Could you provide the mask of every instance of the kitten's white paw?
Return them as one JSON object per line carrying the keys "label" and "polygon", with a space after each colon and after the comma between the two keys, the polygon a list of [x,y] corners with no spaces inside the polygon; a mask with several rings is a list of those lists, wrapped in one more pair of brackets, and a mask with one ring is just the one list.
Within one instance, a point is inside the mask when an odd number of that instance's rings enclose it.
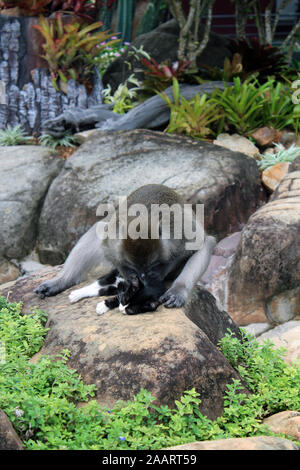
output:
{"label": "kitten's white paw", "polygon": [[128,305],[123,305],[120,303],[119,307],[119,311],[126,315],[126,309]]}
{"label": "kitten's white paw", "polygon": [[68,297],[71,303],[74,303],[78,301],[82,298],[82,294],[78,291],[82,290],[80,289],[72,291],[71,292]]}
{"label": "kitten's white paw", "polygon": [[69,299],[71,303],[74,303],[84,298],[94,297],[99,295],[99,292],[100,286],[98,281],[96,281],[91,284],[82,288],[72,291],[69,295]]}
{"label": "kitten's white paw", "polygon": [[97,303],[96,310],[97,314],[101,315],[107,312],[108,310],[109,312],[109,308],[106,306],[105,301],[104,301]]}

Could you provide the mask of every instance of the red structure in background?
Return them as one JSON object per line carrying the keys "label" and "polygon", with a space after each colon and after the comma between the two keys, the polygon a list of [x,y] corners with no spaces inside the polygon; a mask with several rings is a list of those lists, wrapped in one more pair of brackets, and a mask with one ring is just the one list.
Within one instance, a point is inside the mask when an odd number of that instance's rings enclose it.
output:
{"label": "red structure in background", "polygon": [[[213,11],[212,31],[221,34],[228,36],[235,37],[235,6],[233,1],[229,0],[216,0]],[[247,36],[257,36],[257,30],[255,24],[254,18],[248,18],[248,22],[246,30]],[[263,12],[269,1],[269,0],[261,0],[261,7]]]}
{"label": "red structure in background", "polygon": [[[233,0],[216,0],[213,9],[212,31],[219,34],[232,37],[236,37],[235,28],[235,6]],[[300,0],[293,0],[291,3],[292,9],[291,7],[292,14],[288,12],[284,14],[278,24],[276,36],[279,39],[285,37],[300,16]],[[257,29],[255,23],[254,15],[249,15],[247,25],[246,32],[249,37],[257,36]],[[261,10],[264,12],[270,0],[260,0],[261,6]],[[276,6],[280,5],[282,1],[277,0],[273,13],[275,16],[276,12]],[[185,7],[188,8],[189,0],[182,0]]]}

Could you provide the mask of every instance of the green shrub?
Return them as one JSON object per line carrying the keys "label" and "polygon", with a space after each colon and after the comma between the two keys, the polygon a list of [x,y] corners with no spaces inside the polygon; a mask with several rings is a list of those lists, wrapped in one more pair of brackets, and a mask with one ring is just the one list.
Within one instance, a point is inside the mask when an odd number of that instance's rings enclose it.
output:
{"label": "green shrub", "polygon": [[[138,98],[138,94],[137,93],[140,89],[140,82],[132,73],[124,83],[120,84],[112,96],[111,86],[109,84],[103,91],[104,102],[113,106],[113,111],[118,114],[124,114],[138,104],[137,102]],[[135,85],[135,87],[130,87],[129,84]]]}
{"label": "green shrub", "polygon": [[205,140],[214,136],[218,133],[222,131],[224,119],[223,113],[220,107],[217,103],[208,98],[206,94],[201,95],[199,94],[195,95],[193,99],[187,100],[179,94],[179,85],[177,80],[173,78],[173,101],[164,93],[158,93],[166,102],[170,109],[170,119],[169,124],[166,130],[169,133],[175,133],[184,134],[193,138]]}
{"label": "green shrub", "polygon": [[262,109],[262,120],[264,125],[272,127],[276,129],[280,130],[289,126],[292,124],[292,119],[294,111],[294,104],[292,103],[291,96],[292,93],[289,87],[280,82],[276,83],[269,81],[269,85],[266,93],[267,99],[264,101]]}
{"label": "green shrub", "polygon": [[109,39],[114,35],[104,31],[98,31],[104,24],[101,22],[95,22],[88,25],[77,22],[73,22],[68,24],[64,24],[61,14],[57,14],[54,19],[48,19],[42,16],[39,19],[39,25],[34,26],[40,33],[44,40],[42,46],[44,53],[41,57],[46,61],[51,74],[52,84],[55,89],[59,89],[57,82],[60,78],[61,82],[66,82],[71,78],[84,84],[90,89],[94,70],[94,66],[98,59],[101,52],[106,48],[115,44],[120,41]]}
{"label": "green shrub", "polygon": [[230,132],[234,132],[248,136],[259,127],[268,126],[278,129],[289,128],[297,133],[300,128],[300,105],[295,105],[292,101],[292,91],[290,86],[275,82],[272,78],[262,85],[254,78],[250,78],[242,83],[240,77],[235,77],[232,86],[226,86],[224,90],[216,89],[208,99],[206,95],[196,95],[192,100],[186,100],[180,95],[178,81],[173,78],[173,101],[163,93],[158,93],[166,102],[170,108],[170,123],[166,130],[171,133],[182,133],[194,138],[204,139],[209,138],[221,132],[224,128]]}
{"label": "green shrub", "polygon": [[260,85],[252,80],[247,80],[242,84],[239,77],[235,77],[233,86],[227,86],[224,91],[220,90],[216,90],[213,94],[211,99],[223,110],[227,124],[240,134],[248,134],[265,124],[264,120],[263,109],[264,104],[267,100],[266,92],[270,86],[270,82]]}
{"label": "green shrub", "polygon": [[119,402],[111,409],[101,406],[93,399],[84,406],[77,407],[78,402],[88,401],[95,392],[93,385],[84,385],[76,371],[67,367],[68,352],[64,351],[56,357],[42,356],[35,362],[29,362],[29,358],[41,348],[47,329],[43,326],[46,315],[36,310],[30,315],[21,315],[21,303],[13,304],[0,297],[0,339],[5,348],[5,357],[0,362],[0,408],[6,412],[27,449],[71,449],[75,450],[88,449],[94,450],[129,449],[157,449],[193,441],[272,434],[261,422],[262,418],[278,411],[300,409],[300,396],[299,392],[300,374],[299,364],[289,365],[283,361],[283,351],[273,349],[270,343],[258,344],[255,339],[245,334],[242,343],[229,333],[220,342],[221,350],[233,367],[237,369],[247,387],[252,393],[247,397],[240,382],[236,379],[228,385],[224,400],[224,414],[213,422],[199,412],[200,395],[193,389],[185,392],[172,409],[166,405],[157,406],[153,404],[154,398],[145,390],[141,390],[133,400],[127,403]]}
{"label": "green shrub", "polygon": [[[107,41],[103,41],[100,45],[105,47],[104,49],[100,50],[99,54],[94,57],[94,63],[97,67],[101,76],[102,77],[106,71],[109,66],[126,51],[130,43],[126,42],[123,43],[121,42],[114,44],[107,44]],[[118,38],[114,35],[110,40],[115,40]]]}

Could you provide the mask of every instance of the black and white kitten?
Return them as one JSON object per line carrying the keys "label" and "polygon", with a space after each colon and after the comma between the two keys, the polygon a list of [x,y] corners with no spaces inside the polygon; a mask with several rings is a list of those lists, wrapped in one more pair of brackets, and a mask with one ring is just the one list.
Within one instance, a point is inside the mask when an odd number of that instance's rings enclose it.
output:
{"label": "black and white kitten", "polygon": [[158,299],[165,291],[165,286],[160,282],[153,282],[151,287],[145,287],[139,280],[137,276],[132,278],[129,282],[124,280],[119,274],[118,270],[114,270],[108,274],[99,278],[98,280],[87,286],[73,291],[69,294],[69,298],[72,304],[84,298],[99,296],[115,296],[98,303],[96,307],[96,311],[99,315],[103,314],[112,309],[117,308],[125,314],[132,315],[141,313],[152,312],[156,310],[160,304]]}

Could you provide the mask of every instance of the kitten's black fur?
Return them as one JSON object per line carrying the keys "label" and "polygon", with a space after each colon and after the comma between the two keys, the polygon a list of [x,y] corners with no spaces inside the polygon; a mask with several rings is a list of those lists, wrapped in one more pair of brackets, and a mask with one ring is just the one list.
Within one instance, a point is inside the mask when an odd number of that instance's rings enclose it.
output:
{"label": "kitten's black fur", "polygon": [[[131,315],[155,311],[161,303],[158,299],[166,291],[164,284],[161,282],[152,282],[152,285],[147,287],[142,284],[137,276],[131,278],[130,282],[124,280],[124,279],[118,282],[117,286],[108,285],[100,289],[99,295],[111,295],[118,294],[113,297],[105,300],[105,305],[110,309],[118,308],[121,305],[126,306],[125,313]],[[117,270],[115,270],[105,276],[101,277],[98,281],[102,286],[106,284],[114,284],[120,276]]]}

